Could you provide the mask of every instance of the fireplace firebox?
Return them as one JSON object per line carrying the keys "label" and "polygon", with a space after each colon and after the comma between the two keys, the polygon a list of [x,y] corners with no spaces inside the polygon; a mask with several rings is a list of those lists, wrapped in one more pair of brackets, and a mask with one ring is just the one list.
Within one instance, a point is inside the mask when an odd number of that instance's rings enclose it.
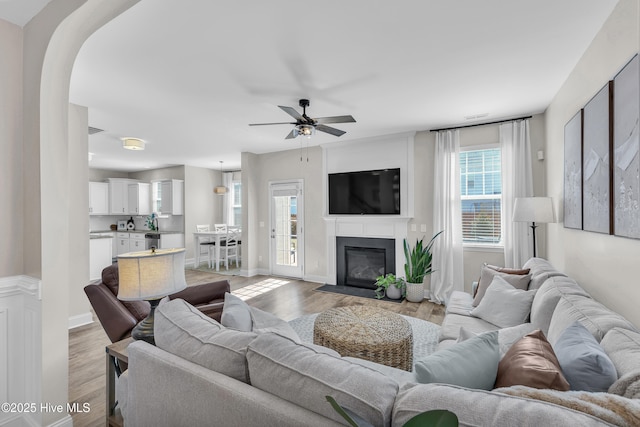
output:
{"label": "fireplace firebox", "polygon": [[336,257],[337,285],[350,286],[363,288],[376,289],[376,277],[390,273],[395,274],[395,239],[351,237],[336,236]]}

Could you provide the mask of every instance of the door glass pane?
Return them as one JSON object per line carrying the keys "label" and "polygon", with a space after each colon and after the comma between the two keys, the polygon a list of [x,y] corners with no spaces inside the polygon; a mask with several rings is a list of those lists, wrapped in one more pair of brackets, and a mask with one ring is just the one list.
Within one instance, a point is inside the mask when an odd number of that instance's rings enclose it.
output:
{"label": "door glass pane", "polygon": [[276,252],[276,262],[278,265],[297,266],[298,261],[297,232],[297,196],[274,196],[275,212],[275,230]]}

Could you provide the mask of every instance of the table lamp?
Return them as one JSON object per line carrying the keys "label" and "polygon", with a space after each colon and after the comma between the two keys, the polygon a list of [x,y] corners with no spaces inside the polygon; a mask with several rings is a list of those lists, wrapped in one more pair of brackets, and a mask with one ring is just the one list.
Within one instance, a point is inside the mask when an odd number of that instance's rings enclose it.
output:
{"label": "table lamp", "polygon": [[552,198],[548,197],[526,197],[524,198],[516,198],[515,200],[513,216],[513,222],[531,222],[532,233],[533,237],[533,256],[537,257],[536,248],[536,244],[535,231],[537,227],[536,223],[551,223],[555,222]]}
{"label": "table lamp", "polygon": [[175,249],[157,250],[153,249],[146,251],[126,253],[118,256],[118,266],[119,280],[118,299],[125,301],[142,300],[148,300],[151,305],[149,315],[133,328],[131,335],[133,339],[145,341],[155,345],[154,334],[154,312],[160,301],[164,297],[182,290],[186,288],[186,284],[184,267],[185,263],[185,248]]}

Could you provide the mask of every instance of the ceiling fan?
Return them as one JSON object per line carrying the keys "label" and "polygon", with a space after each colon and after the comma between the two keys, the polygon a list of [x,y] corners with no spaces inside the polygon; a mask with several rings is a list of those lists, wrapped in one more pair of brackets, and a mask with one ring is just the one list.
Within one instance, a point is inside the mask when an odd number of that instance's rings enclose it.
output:
{"label": "ceiling fan", "polygon": [[303,108],[302,115],[292,107],[282,106],[278,107],[294,118],[296,122],[263,123],[253,124],[249,124],[249,126],[277,125],[286,124],[296,125],[284,139],[291,139],[295,138],[299,135],[303,135],[309,137],[314,134],[316,130],[334,135],[339,137],[347,132],[325,125],[329,123],[342,123],[357,122],[351,115],[312,118],[306,115],[306,109],[310,104],[309,99],[299,99],[299,106]]}

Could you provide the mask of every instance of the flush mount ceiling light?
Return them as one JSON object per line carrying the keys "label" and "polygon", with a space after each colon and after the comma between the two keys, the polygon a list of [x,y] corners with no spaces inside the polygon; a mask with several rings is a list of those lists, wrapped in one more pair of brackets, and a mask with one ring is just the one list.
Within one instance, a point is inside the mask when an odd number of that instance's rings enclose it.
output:
{"label": "flush mount ceiling light", "polygon": [[131,150],[137,150],[135,151],[144,150],[145,146],[145,141],[141,139],[137,138],[131,138],[127,137],[129,138],[122,138],[123,144],[123,148]]}

